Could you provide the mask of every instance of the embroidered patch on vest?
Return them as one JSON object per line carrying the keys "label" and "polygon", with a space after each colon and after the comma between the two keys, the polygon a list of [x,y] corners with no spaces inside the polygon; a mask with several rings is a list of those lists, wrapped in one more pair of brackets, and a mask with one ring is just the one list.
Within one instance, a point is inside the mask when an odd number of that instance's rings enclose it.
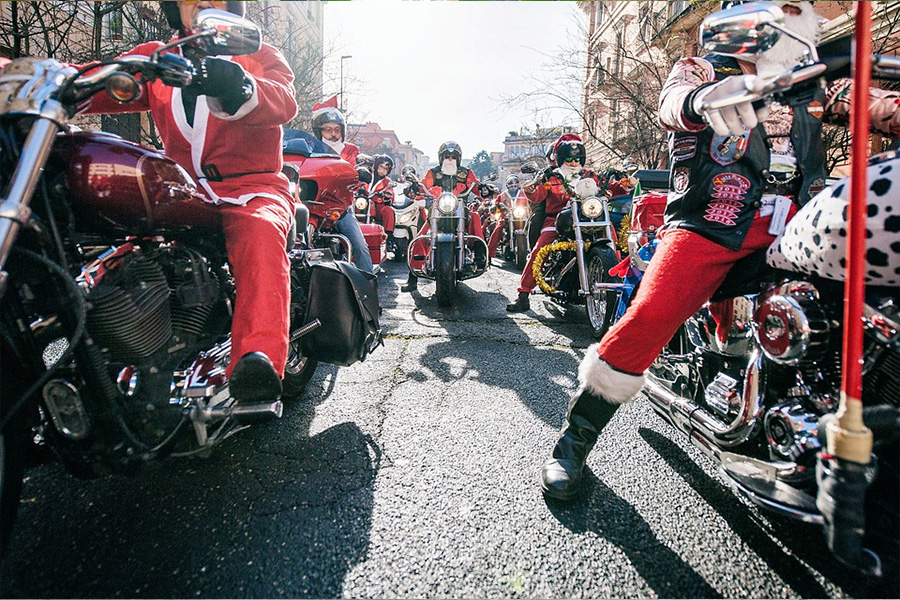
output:
{"label": "embroidered patch on vest", "polygon": [[716,134],[712,137],[710,148],[710,155],[714,162],[722,166],[727,166],[735,163],[743,157],[749,144],[749,140],[752,130],[746,128],[742,136],[731,135],[723,136]]}
{"label": "embroidered patch on vest", "polygon": [[674,163],[688,160],[696,156],[699,139],[697,136],[688,136],[676,139],[673,143],[671,152],[672,162]]}
{"label": "embroidered patch on vest", "polygon": [[708,221],[730,226],[735,226],[737,217],[744,205],[744,199],[750,187],[750,181],[745,177],[736,173],[727,172],[716,175],[712,182],[713,191],[707,209],[703,218]]}
{"label": "embroidered patch on vest", "polygon": [[676,167],[673,174],[673,188],[675,192],[680,194],[685,192],[688,187],[690,176],[690,168],[686,167]]}
{"label": "embroidered patch on vest", "polygon": [[468,177],[468,170],[461,169],[457,172],[456,176],[457,180],[464,183],[467,181]]}
{"label": "embroidered patch on vest", "polygon": [[807,107],[807,111],[814,117],[818,119],[822,118],[824,114],[824,108],[821,102],[815,100],[808,103]]}

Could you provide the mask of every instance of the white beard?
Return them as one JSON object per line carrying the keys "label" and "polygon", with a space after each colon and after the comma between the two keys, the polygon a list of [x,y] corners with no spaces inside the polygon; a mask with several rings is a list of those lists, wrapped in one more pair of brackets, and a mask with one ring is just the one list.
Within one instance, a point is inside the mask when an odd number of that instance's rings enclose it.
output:
{"label": "white beard", "polygon": [[451,159],[445,159],[442,164],[441,171],[444,174],[450,176],[455,176],[458,170],[458,168],[455,160]]}
{"label": "white beard", "polygon": [[564,165],[557,168],[558,171],[563,178],[567,183],[571,183],[573,181],[577,178],[581,171],[581,167],[571,167]]}
{"label": "white beard", "polygon": [[341,153],[345,146],[345,143],[342,141],[333,141],[323,138],[322,141],[334,150],[339,154]]}
{"label": "white beard", "polygon": [[[806,52],[806,47],[799,42],[785,35],[783,33],[777,43],[770,49],[761,54],[757,61],[757,75],[764,77],[773,76],[798,65]],[[780,7],[786,4],[799,5],[802,14],[796,16],[785,14],[785,26],[793,32],[815,43],[819,40],[820,32],[820,22],[810,2],[776,2]]]}

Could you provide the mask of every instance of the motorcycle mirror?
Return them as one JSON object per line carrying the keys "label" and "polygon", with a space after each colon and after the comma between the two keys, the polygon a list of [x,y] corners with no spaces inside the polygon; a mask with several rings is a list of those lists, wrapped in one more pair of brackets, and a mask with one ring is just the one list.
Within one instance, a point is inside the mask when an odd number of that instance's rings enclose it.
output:
{"label": "motorcycle mirror", "polygon": [[490,181],[494,181],[498,179],[498,174],[495,170],[494,172],[491,172],[488,176],[488,180]]}
{"label": "motorcycle mirror", "polygon": [[204,35],[199,42],[204,53],[211,56],[220,55],[245,55],[257,52],[261,46],[261,34],[259,29],[253,22],[226,11],[215,9],[204,9],[197,14],[196,21],[196,28],[202,31]]}
{"label": "motorcycle mirror", "polygon": [[522,164],[520,168],[520,172],[524,174],[532,174],[537,173],[538,170],[536,165],[532,162],[527,162]]}
{"label": "motorcycle mirror", "polygon": [[639,170],[639,166],[633,163],[626,163],[624,166],[625,173],[631,176]]}
{"label": "motorcycle mirror", "polygon": [[700,44],[705,50],[720,54],[738,57],[760,53],[772,48],[784,30],[784,13],[774,2],[750,2],[736,5],[730,8],[711,14],[703,20],[700,30]]}

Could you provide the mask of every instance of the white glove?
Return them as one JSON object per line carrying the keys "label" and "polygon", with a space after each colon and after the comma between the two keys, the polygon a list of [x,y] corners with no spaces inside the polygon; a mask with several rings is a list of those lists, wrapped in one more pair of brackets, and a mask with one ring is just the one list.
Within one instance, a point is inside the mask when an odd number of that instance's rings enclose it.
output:
{"label": "white glove", "polygon": [[754,75],[737,75],[728,77],[719,82],[705,88],[696,94],[692,103],[693,110],[704,118],[717,134],[724,136],[731,134],[742,136],[746,128],[753,129],[759,122],[764,120],[768,114],[768,106],[756,111],[750,102],[742,102],[732,106],[716,110],[702,111],[701,107],[703,103],[753,89],[758,78]]}

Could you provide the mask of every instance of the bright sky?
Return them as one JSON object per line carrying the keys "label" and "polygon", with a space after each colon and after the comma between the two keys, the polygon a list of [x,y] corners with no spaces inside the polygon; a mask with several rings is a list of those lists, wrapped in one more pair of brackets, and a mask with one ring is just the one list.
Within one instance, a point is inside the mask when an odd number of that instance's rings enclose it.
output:
{"label": "bright sky", "polygon": [[503,151],[503,140],[509,131],[518,131],[521,126],[556,126],[569,116],[562,112],[535,114],[534,108],[511,107],[501,101],[501,95],[509,96],[528,90],[530,74],[540,75],[552,57],[573,46],[571,38],[580,35],[577,21],[583,13],[573,1],[501,1],[453,2],[438,0],[356,0],[325,3],[326,97],[339,92],[340,56],[353,56],[344,60],[344,105],[349,122],[375,121],[384,129],[394,129],[402,143],[409,140],[433,160],[441,143],[451,139],[459,143],[467,160],[481,150]]}

